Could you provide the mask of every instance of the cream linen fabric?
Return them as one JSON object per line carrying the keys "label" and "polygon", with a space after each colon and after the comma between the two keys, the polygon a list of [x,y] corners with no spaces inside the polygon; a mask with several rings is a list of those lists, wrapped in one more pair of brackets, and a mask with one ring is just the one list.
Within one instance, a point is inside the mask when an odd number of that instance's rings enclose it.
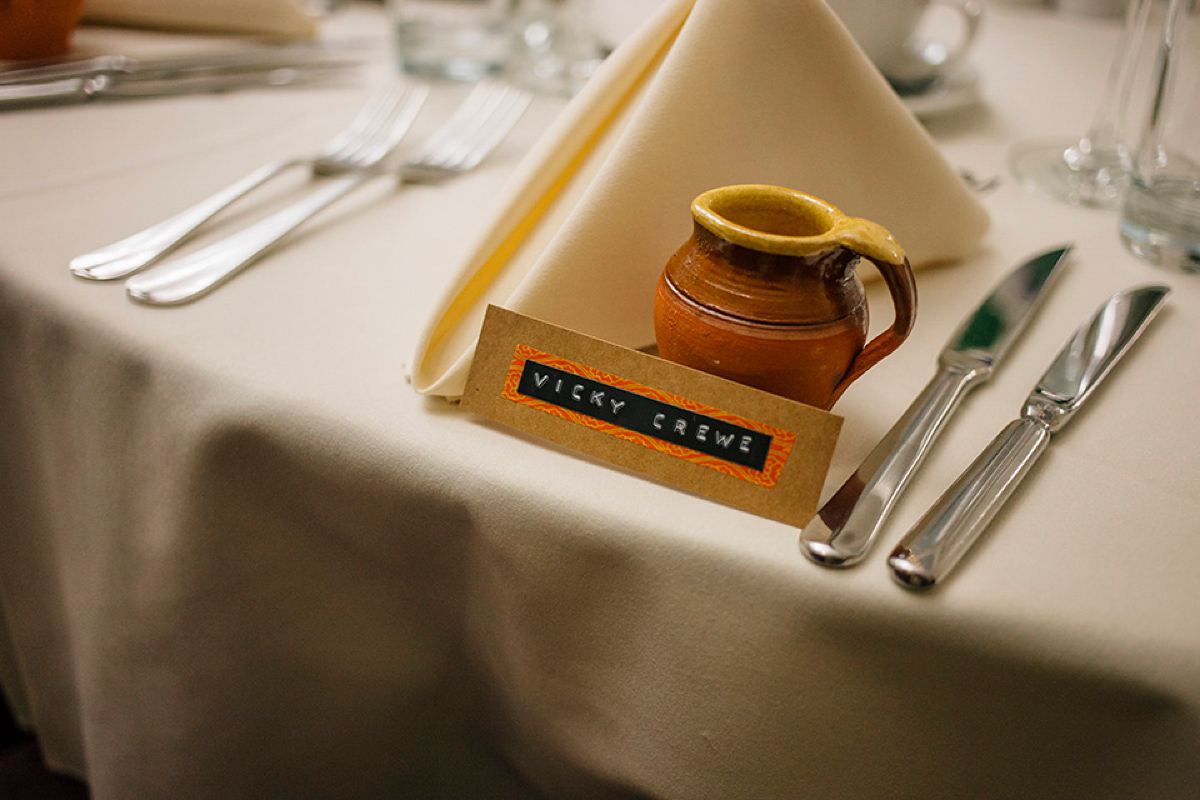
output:
{"label": "cream linen fabric", "polygon": [[414,360],[414,385],[419,393],[460,396],[486,304],[495,304],[619,344],[636,347],[653,342],[652,303],[654,284],[666,261],[691,232],[690,201],[703,190],[735,183],[769,183],[800,189],[889,228],[917,265],[962,258],[976,249],[988,226],[988,217],[822,0],[672,0],[619,48],[525,162],[499,203],[500,209],[458,269],[459,277],[429,323]]}
{"label": "cream linen fabric", "polygon": [[269,35],[289,39],[311,38],[317,32],[316,19],[305,7],[303,0],[86,0],[84,16],[86,22],[115,24],[174,30],[223,32]]}
{"label": "cream linen fabric", "polygon": [[[563,103],[540,97],[498,152],[475,172],[437,186],[369,185],[201,303],[163,310],[129,303],[121,285],[78,281],[65,268],[69,258],[173,213],[275,157],[312,151],[349,120],[372,90],[366,84],[37,109],[0,116],[0,635],[0,683],[56,767],[88,776],[94,800],[427,800],[975,800],[1194,800],[1200,783],[1200,418],[1194,410],[1200,391],[1200,280],[1147,267],[1119,247],[1114,216],[1028,197],[1009,179],[982,200],[995,226],[984,247],[952,268],[919,272],[923,309],[909,342],[850,388],[837,407],[845,420],[826,490],[832,493],[932,376],[937,352],[965,313],[1019,259],[1055,243],[1077,241],[1071,265],[991,383],[970,397],[914,480],[877,549],[855,570],[823,571],[799,555],[797,531],[510,432],[410,390],[403,367],[469,246],[462,231],[484,223],[522,156],[541,139]],[[887,550],[1009,419],[1069,333],[1111,292],[1154,280],[1173,286],[1169,306],[1052,447],[955,576],[936,592],[918,597],[895,588],[884,569]],[[986,103],[928,123],[949,163],[997,175],[1013,141],[1085,125],[1100,94],[1117,27],[995,4],[976,56]],[[378,36],[381,74],[388,72],[381,8],[354,4],[326,20],[334,37]],[[454,109],[467,87],[437,86],[417,123],[417,140]],[[197,248],[274,206],[266,199],[226,218]],[[886,288],[875,281],[866,294],[886,304]],[[299,195],[299,173],[276,201]],[[130,42],[158,35],[116,30]]]}

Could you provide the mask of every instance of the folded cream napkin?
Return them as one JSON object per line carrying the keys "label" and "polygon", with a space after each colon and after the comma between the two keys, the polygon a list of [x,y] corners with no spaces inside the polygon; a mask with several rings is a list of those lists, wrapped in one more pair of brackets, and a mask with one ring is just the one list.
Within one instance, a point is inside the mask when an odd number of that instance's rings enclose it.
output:
{"label": "folded cream napkin", "polygon": [[640,348],[654,341],[652,311],[655,282],[667,260],[691,233],[690,200],[707,189],[738,183],[778,184],[819,196],[851,215],[869,218],[891,230],[916,265],[962,258],[978,245],[988,226],[988,216],[822,0],[669,0],[612,54],[516,171],[496,215],[483,230],[451,289],[425,329],[413,362],[413,384],[418,392],[453,397],[462,393],[486,305],[491,303],[622,345]]}
{"label": "folded cream napkin", "polygon": [[262,34],[288,39],[309,39],[316,33],[316,17],[308,11],[303,0],[86,0],[84,20],[92,22],[180,30]]}

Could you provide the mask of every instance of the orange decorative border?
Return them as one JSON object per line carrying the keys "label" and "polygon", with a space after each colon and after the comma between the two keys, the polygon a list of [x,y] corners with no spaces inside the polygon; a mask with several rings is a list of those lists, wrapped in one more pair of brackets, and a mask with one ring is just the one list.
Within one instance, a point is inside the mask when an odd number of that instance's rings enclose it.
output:
{"label": "orange decorative border", "polygon": [[[543,352],[523,344],[517,344],[501,394],[504,398],[589,428],[761,486],[772,489],[778,481],[795,442],[795,434],[675,395]],[[772,437],[763,470],[756,470],[643,434],[519,393],[518,387],[526,362],[530,359],[563,371],[687,410],[737,425]]]}

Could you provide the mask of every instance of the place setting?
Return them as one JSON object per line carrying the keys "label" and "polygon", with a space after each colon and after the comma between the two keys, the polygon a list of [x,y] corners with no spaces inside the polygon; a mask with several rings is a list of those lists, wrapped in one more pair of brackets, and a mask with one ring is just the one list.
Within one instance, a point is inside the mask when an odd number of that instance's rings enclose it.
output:
{"label": "place setting", "polygon": [[[396,78],[375,95],[352,122],[316,152],[274,161],[154,226],[71,260],[74,275],[99,282],[123,280],[130,299],[148,306],[194,303],[268,255],[307,220],[368,182],[437,183],[475,168],[503,141],[537,92],[571,98],[557,124],[526,154],[491,219],[483,221],[442,309],[435,310],[413,360],[413,385],[420,393],[462,400],[462,407],[714,499],[802,528],[801,551],[819,565],[845,567],[865,559],[894,502],[965,395],[983,383],[1026,324],[1071,248],[1063,245],[1033,256],[998,285],[942,353],[934,380],[839,492],[817,507],[842,419],[830,410],[848,386],[904,343],[918,316],[916,265],[966,259],[988,229],[988,214],[977,198],[994,184],[950,167],[915,124],[910,99],[943,91],[966,62],[984,14],[975,0],[896,4],[890,17],[863,0],[807,3],[781,31],[807,38],[784,59],[755,57],[778,34],[755,20],[735,17],[728,2],[665,1],[603,58],[570,9],[529,4],[512,16],[497,2],[444,7],[419,0],[393,0],[387,11],[396,30]],[[1114,296],[1076,336],[1099,354],[1093,363],[1072,363],[1070,345],[1048,375],[1086,376],[1069,390],[1048,377],[1073,412],[1154,316],[1168,289],[1153,286]],[[933,517],[999,507],[1025,472],[1006,465],[1017,447],[1028,465],[1069,414],[1035,407],[966,474]],[[933,533],[912,532],[889,561],[901,586],[926,589],[942,579],[990,518],[992,511]],[[305,198],[223,239],[189,251],[183,249],[211,220],[280,174],[308,169],[314,189]],[[431,89],[446,80],[475,84],[464,103],[422,144],[405,141]],[[894,322],[871,339],[864,289],[855,271],[887,287]],[[558,37],[559,61],[581,67],[555,73],[534,66],[528,49],[538,26]],[[958,39],[928,39],[923,22],[935,7],[957,17]],[[716,66],[692,55],[741,46],[737,59]],[[1114,313],[1128,322],[1104,345],[1092,341]],[[726,250],[738,256],[725,264],[707,264],[699,254]],[[679,248],[690,207],[696,249]],[[748,146],[732,150],[711,144],[736,138]],[[802,84],[792,77],[819,73],[824,79]],[[798,147],[790,138],[796,126],[807,127]],[[548,425],[545,413],[576,426]],[[722,121],[703,110],[725,108]],[[873,142],[888,141],[886,158]]]}
{"label": "place setting", "polygon": [[[147,229],[73,259],[69,268],[80,278],[102,281],[126,279],[130,298],[149,305],[172,305],[196,300],[244,269],[305,221],[379,173],[400,171],[402,182],[432,179],[428,156],[410,158],[402,168],[390,162],[425,97],[424,81],[461,81],[513,85],[525,104],[531,92],[570,97],[579,93],[606,59],[609,77],[594,82],[587,95],[564,112],[567,137],[584,136],[611,98],[636,76],[648,57],[687,15],[690,3],[664,3],[644,22],[621,34],[632,41],[611,55],[577,3],[552,4],[531,0],[510,6],[501,2],[441,3],[424,0],[391,0],[386,7],[395,35],[396,85],[384,87],[349,127],[312,156],[296,156],[269,163],[204,200]],[[0,72],[0,103],[22,106],[291,85],[330,77],[357,65],[350,48],[335,48],[317,41],[161,59],[104,56]],[[870,4],[845,0],[835,10],[867,55],[905,99],[944,91],[949,75],[964,62],[983,13],[973,0],[945,4],[961,18],[959,42],[950,46],[916,36],[928,4],[897,4],[895,18],[870,13]],[[172,257],[212,218],[282,172],[305,165],[317,179],[342,176],[311,197],[231,237],[180,258]],[[136,21],[136,2],[89,12],[100,20]],[[246,10],[247,19],[269,18],[281,9],[264,7]],[[197,8],[190,17],[185,6],[176,24],[204,25]],[[488,105],[488,97],[474,94],[467,104]],[[477,165],[484,155],[472,156],[459,172]],[[990,188],[991,180],[967,184],[978,191]],[[503,139],[502,133],[486,144],[489,151]],[[537,150],[556,148],[555,142],[541,142]],[[537,152],[525,160],[536,164]]]}
{"label": "place setting", "polygon": [[[938,368],[933,380],[843,487],[818,508],[817,501],[841,420],[834,415],[801,420],[726,384],[700,381],[696,370],[828,413],[846,386],[904,343],[917,313],[915,265],[968,255],[988,226],[976,190],[934,153],[921,153],[920,138],[895,111],[906,94],[930,90],[961,64],[983,16],[978,3],[951,3],[965,31],[957,51],[915,37],[926,3],[904,4],[906,19],[890,19],[872,4],[833,3],[858,47],[806,18],[807,36],[792,64],[772,62],[770,74],[746,54],[743,75],[714,77],[686,55],[710,30],[724,32],[724,42],[753,41],[775,54],[766,30],[741,39],[714,3],[688,17],[628,127],[606,154],[607,162],[576,197],[547,199],[566,207],[563,217],[542,205],[523,212],[543,184],[536,168],[482,236],[445,304],[429,324],[413,364],[417,391],[456,398],[469,410],[678,486],[802,528],[800,550],[818,565],[847,568],[866,558],[892,506],[967,393],[983,384],[1034,315],[1073,247],[1061,242],[1013,267],[930,362]],[[1115,292],[1084,318],[1027,400],[1019,421],[1005,428],[887,558],[890,574],[905,589],[928,590],[946,579],[1049,444],[1158,315],[1171,289],[1159,282]],[[784,120],[790,108],[827,110],[821,125],[842,134],[842,144],[821,148],[822,132],[806,129],[814,150],[837,174],[798,151],[789,166],[819,193],[800,192],[780,180],[789,172],[777,163],[770,177],[783,183],[721,184],[731,177],[765,174],[752,157],[715,154],[686,122],[693,85],[734,118],[724,132],[708,121],[703,136],[743,140],[751,128],[769,140],[771,125],[740,105],[720,87],[755,87],[758,102],[776,86],[790,86],[793,96],[772,108]],[[837,331],[806,304],[835,309],[830,318],[867,320],[865,304],[834,296],[805,258],[833,277],[832,264],[842,257],[885,284],[894,306],[892,326],[868,342],[865,328]],[[839,208],[870,205],[846,192],[857,168],[870,164],[873,193],[895,197],[889,186],[924,184],[922,203],[954,205],[934,214],[908,217],[904,204],[877,203],[866,218],[845,216]],[[756,444],[759,486],[745,491],[745,464],[730,463],[718,449],[735,441],[721,421],[767,437],[774,445]],[[855,127],[874,128],[892,148],[913,148],[882,166],[855,137]],[[692,147],[710,160],[690,163],[680,183],[647,190],[642,177],[686,160]],[[684,236],[678,209],[690,206],[695,238],[709,242],[694,253],[682,248],[663,265],[647,254],[672,252]],[[539,225],[559,227],[540,251],[523,251],[521,240]],[[797,92],[788,72],[815,74],[805,59],[819,60],[826,79]],[[582,121],[605,89],[598,88],[572,108]],[[811,444],[791,465],[787,443],[799,438]],[[722,265],[706,263],[716,251],[738,254]],[[656,132],[671,128],[671,137],[638,136],[639,125]],[[745,147],[780,159],[781,147]],[[876,36],[854,28],[881,19]],[[837,106],[821,95],[834,87]],[[785,486],[786,501],[770,495]],[[655,355],[640,357],[649,342]]]}
{"label": "place setting", "polygon": [[[396,35],[396,77],[372,97],[356,118],[315,153],[274,160],[163,222],[72,259],[70,272],[88,281],[124,281],[128,297],[143,305],[174,306],[199,300],[266,256],[309,219],[368,182],[439,183],[476,168],[506,138],[537,92],[570,98],[558,122],[526,154],[490,219],[483,220],[442,308],[434,310],[413,360],[412,381],[417,392],[462,401],[463,408],[703,495],[802,528],[800,551],[821,566],[850,567],[866,558],[892,506],[967,393],[983,384],[1030,319],[1072,248],[1068,243],[1033,255],[998,284],[942,351],[933,380],[839,491],[818,505],[842,419],[830,410],[847,387],[906,341],[918,315],[916,266],[969,258],[989,227],[979,196],[995,184],[951,168],[915,123],[911,99],[943,91],[964,69],[985,12],[976,0],[894,4],[886,15],[864,0],[807,3],[774,31],[755,18],[738,18],[729,2],[664,1],[610,53],[602,53],[571,5],[442,4],[393,0],[387,10]],[[905,588],[929,588],[945,577],[1060,428],[1155,316],[1169,289],[1153,284],[1113,296],[1077,333],[1029,401],[1020,422],[1005,431],[890,556],[893,575]],[[212,219],[290,169],[310,171],[312,190],[306,197],[219,241],[184,250]],[[405,141],[431,90],[447,80],[475,84],[465,101],[422,143]],[[1108,94],[1128,94],[1135,39],[1151,36],[1147,0],[1132,7]],[[856,272],[887,287],[893,324],[870,338],[865,289]],[[186,73],[198,68],[187,59],[169,65],[95,62],[82,68],[139,81],[143,70]],[[534,29],[555,37],[557,71],[533,65]],[[930,38],[923,23],[935,8],[957,18],[958,38]],[[718,48],[737,54],[718,65],[695,56]],[[233,68],[259,70],[262,53],[254,52]],[[690,209],[693,237],[680,249]]]}
{"label": "place setting", "polygon": [[[1200,362],[1189,338],[1200,304],[1199,10],[1192,0],[177,0],[63,0],[64,27],[0,65],[0,124],[9,135],[0,216],[0,461],[12,487],[0,499],[0,690],[42,762],[102,800],[147,797],[562,798],[1185,797],[1200,783],[1195,459]],[[938,767],[903,781],[917,751]]]}
{"label": "place setting", "polygon": [[[423,84],[390,86],[371,99],[355,119],[311,158],[279,161],[267,165],[176,216],[111,245],[73,259],[69,268],[78,277],[101,281],[125,279],[130,298],[148,305],[175,305],[196,300],[235,276],[311,217],[369,181],[394,175],[400,183],[437,183],[475,168],[503,141],[531,101],[529,93],[498,82],[483,81],[474,88],[460,107],[399,165],[386,163],[411,128],[429,92]],[[154,266],[216,215],[271,179],[292,167],[308,167],[316,178],[332,178],[311,195],[230,236],[182,258]]]}
{"label": "place setting", "polygon": [[[610,57],[563,112],[564,124],[540,141],[478,235],[441,306],[430,318],[413,359],[412,384],[419,393],[455,400],[465,410],[751,513],[802,527],[815,513],[843,418],[830,411],[846,388],[904,343],[918,315],[915,267],[968,257],[990,224],[978,194],[941,155],[895,92],[827,5],[804,2],[768,23],[739,15],[736,2],[666,3]],[[886,287],[893,323],[869,338],[866,294],[855,270]],[[722,51],[727,55],[716,64],[703,54]]]}
{"label": "place setting", "polygon": [[[575,4],[472,2],[450,4],[423,0],[393,0],[386,8],[393,35],[394,72],[349,125],[311,156],[297,155],[271,162],[177,214],[146,229],[72,259],[69,269],[78,277],[95,281],[125,280],[129,298],[148,305],[179,305],[206,295],[260,258],[308,219],[367,182],[384,175],[396,176],[400,183],[437,183],[476,168],[505,138],[536,94],[568,97],[577,92],[606,53]],[[78,60],[45,58],[35,65],[0,71],[0,109],[314,84],[341,77],[364,64],[353,43],[318,39],[160,58],[107,55]],[[136,0],[92,7],[88,19],[109,22],[239,30],[300,36],[313,33],[309,8],[282,0],[263,0],[242,9],[244,19],[215,24],[219,13],[200,0],[171,18],[150,7],[141,14]],[[174,256],[217,216],[261,186],[295,168],[308,168],[319,191],[246,229],[178,259]],[[430,91],[430,83],[448,88],[454,83],[475,84],[461,107],[429,138],[413,147],[401,145]],[[290,21],[263,22],[286,10],[294,16]]]}

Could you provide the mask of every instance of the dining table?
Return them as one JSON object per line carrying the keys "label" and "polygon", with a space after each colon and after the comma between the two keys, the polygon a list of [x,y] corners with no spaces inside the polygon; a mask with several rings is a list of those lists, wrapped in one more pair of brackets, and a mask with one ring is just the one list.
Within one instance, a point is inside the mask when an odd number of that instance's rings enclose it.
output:
{"label": "dining table", "polygon": [[[858,566],[829,570],[803,556],[797,527],[763,518],[486,420],[410,385],[417,340],[505,184],[569,101],[538,95],[506,141],[476,170],[434,185],[377,180],[315,219],[228,284],[191,304],[158,308],[130,301],[122,282],[88,282],[69,273],[70,259],[163,219],[274,159],[316,151],[394,71],[390,28],[380,3],[342,2],[320,21],[321,37],[352,45],[363,65],[337,80],[288,87],[19,109],[0,116],[0,686],[19,723],[35,734],[50,768],[86,780],[94,800],[272,797],[388,798],[1200,798],[1200,277],[1147,264],[1123,248],[1116,211],[1075,206],[1025,191],[1005,163],[1017,142],[1083,134],[1100,104],[1121,20],[1062,13],[1041,5],[988,0],[978,42],[948,88],[904,99],[948,164],[995,183],[977,194],[991,228],[970,256],[918,268],[919,313],[909,340],[849,388],[832,410],[844,419],[821,497],[844,482],[932,378],[943,343],[995,283],[1030,254],[1068,243],[1074,247],[1041,309],[989,384],[969,396],[899,501],[876,546]],[[1073,331],[1111,294],[1148,283],[1170,287],[1166,307],[1067,430],[1062,432],[949,580],[923,593],[898,586],[886,566],[888,552],[1010,419]],[[118,51],[148,57],[206,48],[220,36],[86,25],[76,32],[73,56]],[[215,239],[302,195],[312,178],[299,169],[217,219],[206,236]],[[435,83],[412,135],[427,134],[469,91],[464,84]],[[868,281],[870,302],[886,309],[886,287]]]}

